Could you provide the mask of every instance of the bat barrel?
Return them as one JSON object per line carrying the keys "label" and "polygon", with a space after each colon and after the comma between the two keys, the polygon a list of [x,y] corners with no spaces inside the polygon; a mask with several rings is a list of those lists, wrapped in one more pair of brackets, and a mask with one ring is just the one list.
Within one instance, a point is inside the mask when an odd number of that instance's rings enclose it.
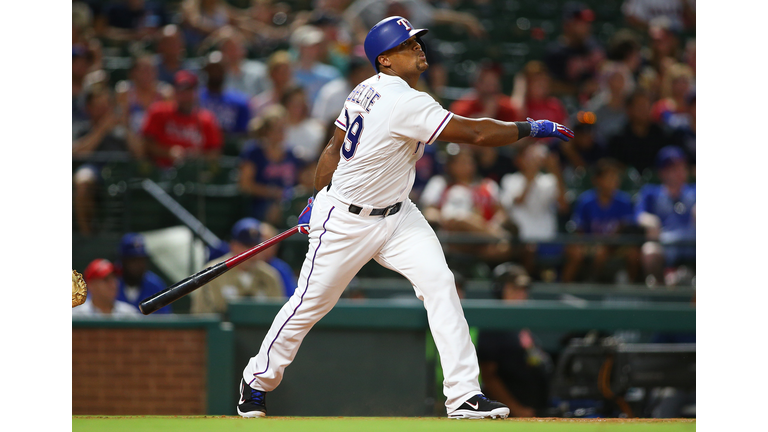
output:
{"label": "bat barrel", "polygon": [[227,266],[225,262],[221,262],[213,266],[205,269],[183,280],[178,282],[170,287],[145,299],[140,303],[139,308],[144,315],[148,315],[166,306],[188,294],[219,276],[228,270]]}

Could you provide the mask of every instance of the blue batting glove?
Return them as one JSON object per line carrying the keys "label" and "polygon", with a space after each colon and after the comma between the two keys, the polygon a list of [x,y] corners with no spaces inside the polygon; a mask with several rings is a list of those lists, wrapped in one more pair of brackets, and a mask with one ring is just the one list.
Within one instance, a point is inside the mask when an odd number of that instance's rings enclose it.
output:
{"label": "blue batting glove", "polygon": [[537,138],[555,137],[564,141],[568,141],[575,136],[574,135],[573,131],[563,125],[547,120],[534,120],[530,118],[525,119],[531,124],[531,131],[530,136]]}
{"label": "blue batting glove", "polygon": [[299,216],[298,221],[299,232],[303,233],[308,235],[310,228],[309,226],[314,198],[310,197],[308,200],[308,204]]}

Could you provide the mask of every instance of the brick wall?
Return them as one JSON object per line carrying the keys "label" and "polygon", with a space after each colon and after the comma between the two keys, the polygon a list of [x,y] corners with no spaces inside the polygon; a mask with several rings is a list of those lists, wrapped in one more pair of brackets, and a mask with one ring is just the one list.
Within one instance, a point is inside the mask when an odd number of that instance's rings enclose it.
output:
{"label": "brick wall", "polygon": [[173,330],[153,329],[73,329],[72,360],[72,414],[135,415],[184,415],[206,414],[207,349],[205,331],[194,329]]}

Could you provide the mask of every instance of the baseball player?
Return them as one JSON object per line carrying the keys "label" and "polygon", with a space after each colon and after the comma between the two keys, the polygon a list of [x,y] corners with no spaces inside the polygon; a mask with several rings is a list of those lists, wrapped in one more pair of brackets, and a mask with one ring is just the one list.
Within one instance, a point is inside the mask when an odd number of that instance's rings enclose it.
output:
{"label": "baseball player", "polygon": [[445,110],[429,95],[414,89],[420,76],[428,67],[421,38],[427,29],[415,29],[406,18],[396,16],[383,19],[369,31],[364,43],[366,55],[378,73],[358,85],[348,96],[335,123],[337,130],[319,158],[314,183],[317,193],[299,218],[299,227],[309,238],[308,251],[300,273],[297,289],[277,315],[256,356],[251,358],[243,372],[238,412],[242,417],[262,417],[266,415],[265,394],[280,385],[284,370],[293,360],[303,339],[315,323],[331,310],[352,278],[371,259],[405,276],[412,284],[417,297],[423,301],[444,372],[444,391],[448,416],[452,418],[505,418],[510,412],[505,405],[488,399],[482,394],[478,382],[479,369],[477,357],[455,287],[453,275],[447,265],[437,237],[417,207],[408,198],[415,176],[414,166],[426,147],[438,140],[494,147],[512,143],[524,137],[556,137],[568,141],[574,134],[563,126],[546,120],[517,122],[464,118]]}

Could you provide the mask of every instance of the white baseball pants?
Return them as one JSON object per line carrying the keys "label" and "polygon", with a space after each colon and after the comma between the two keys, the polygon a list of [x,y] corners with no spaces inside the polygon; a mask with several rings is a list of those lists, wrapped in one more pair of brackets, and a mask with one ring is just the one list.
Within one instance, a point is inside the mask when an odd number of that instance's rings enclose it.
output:
{"label": "white baseball pants", "polygon": [[311,216],[308,253],[302,267],[296,291],[276,316],[256,356],[251,358],[243,373],[244,380],[253,388],[270,392],[280,384],[284,369],[293,361],[302,341],[313,325],[332,309],[348,284],[364,264],[372,258],[382,265],[403,275],[411,282],[418,298],[424,302],[430,327],[438,350],[445,379],[443,383],[448,413],[457,408],[467,399],[480,392],[478,362],[457,292],[453,276],[446,263],[441,246],[434,232],[418,209],[410,200],[406,199],[398,213],[388,216],[362,216],[348,212],[349,203],[343,203],[331,196],[323,189],[316,198]]}

